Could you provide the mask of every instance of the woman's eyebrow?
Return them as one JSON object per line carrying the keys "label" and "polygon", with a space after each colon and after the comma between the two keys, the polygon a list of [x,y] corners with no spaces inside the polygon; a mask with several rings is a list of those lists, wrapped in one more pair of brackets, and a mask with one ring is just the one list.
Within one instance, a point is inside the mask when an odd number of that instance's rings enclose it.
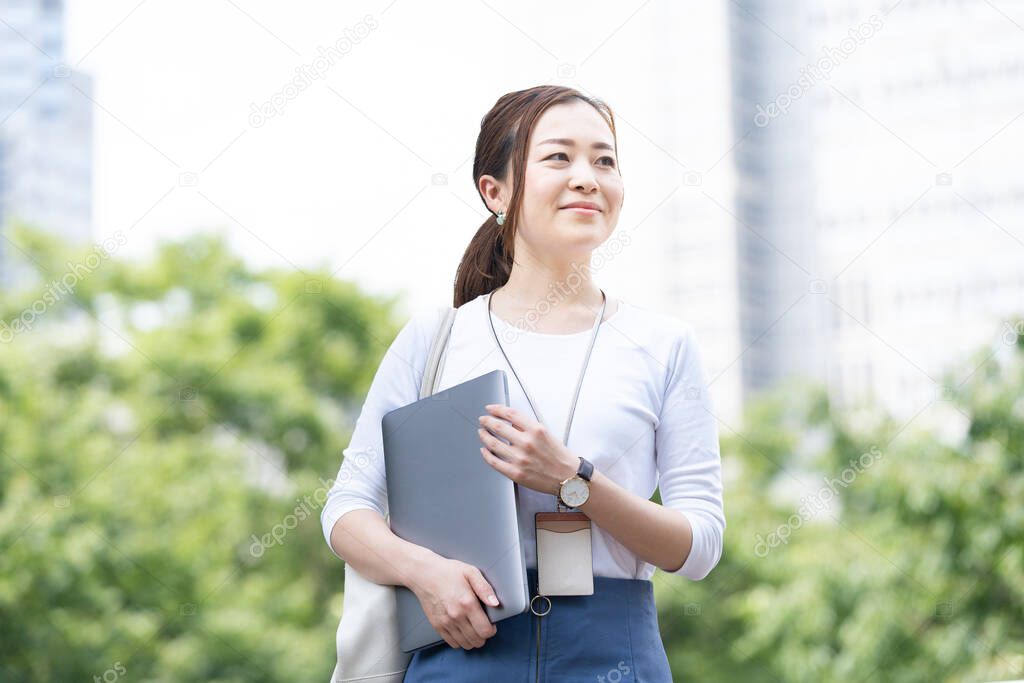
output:
{"label": "woman's eyebrow", "polygon": [[[575,146],[575,141],[571,139],[561,138],[552,138],[539,142],[538,145],[549,144],[557,144],[571,147]],[[592,144],[592,149],[602,149],[614,151],[614,147],[606,142],[597,142]]]}

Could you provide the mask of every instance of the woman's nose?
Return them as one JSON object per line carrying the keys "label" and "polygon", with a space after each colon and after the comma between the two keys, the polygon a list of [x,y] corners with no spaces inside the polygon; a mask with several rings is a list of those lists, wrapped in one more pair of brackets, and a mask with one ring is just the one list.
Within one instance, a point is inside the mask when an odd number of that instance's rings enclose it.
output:
{"label": "woman's nose", "polygon": [[597,188],[597,182],[595,177],[592,172],[588,173],[584,172],[579,172],[574,175],[571,181],[571,185],[573,189],[592,190]]}

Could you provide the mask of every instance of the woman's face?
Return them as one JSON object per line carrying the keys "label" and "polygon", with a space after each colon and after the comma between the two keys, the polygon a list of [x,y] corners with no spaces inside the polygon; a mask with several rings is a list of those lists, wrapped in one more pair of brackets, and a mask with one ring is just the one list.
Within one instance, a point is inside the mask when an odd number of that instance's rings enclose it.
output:
{"label": "woman's face", "polygon": [[[516,235],[535,253],[557,253],[568,259],[583,260],[607,239],[615,229],[623,201],[624,191],[611,131],[604,119],[590,104],[577,100],[548,108],[536,122],[529,142],[522,209]],[[578,203],[594,205],[595,210],[578,210],[566,207]]]}

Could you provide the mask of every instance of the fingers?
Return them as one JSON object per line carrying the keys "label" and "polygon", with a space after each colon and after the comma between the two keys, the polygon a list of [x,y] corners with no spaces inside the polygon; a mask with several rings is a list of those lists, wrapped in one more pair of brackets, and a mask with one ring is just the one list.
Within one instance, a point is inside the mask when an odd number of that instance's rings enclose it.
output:
{"label": "fingers", "polygon": [[480,450],[485,462],[501,474],[514,481],[517,481],[518,473],[506,462],[482,446]]}
{"label": "fingers", "polygon": [[434,610],[427,611],[426,603],[421,600],[421,604],[423,605],[429,621],[434,628],[449,646],[454,648],[459,647],[457,636],[452,629],[447,618],[447,612],[441,603],[437,603]]}
{"label": "fingers", "polygon": [[461,647],[458,642],[455,638],[450,629],[435,626],[436,630],[441,634],[446,644],[453,648],[457,648]]}
{"label": "fingers", "polygon": [[518,431],[524,431],[526,423],[527,417],[519,411],[513,408],[499,404],[489,404],[484,407],[491,415],[506,420]]}
{"label": "fingers", "polygon": [[[495,608],[500,604],[492,587],[477,567],[471,566],[467,572],[467,577],[475,594],[481,601]],[[477,636],[484,639],[491,637],[496,633],[496,627],[490,621],[483,609],[478,603],[470,612],[469,620]]]}
{"label": "fingers", "polygon": [[469,590],[454,604],[450,606],[448,611],[449,621],[448,631],[451,639],[456,641],[459,647],[470,649],[482,647],[488,638],[496,634],[496,628],[487,617],[480,603],[481,600],[496,606],[498,602],[493,589],[477,568],[467,564],[464,575]]}
{"label": "fingers", "polygon": [[447,625],[449,637],[456,642],[457,646],[467,650],[480,647],[484,644],[485,639],[477,633],[475,628],[470,621],[474,603],[476,603],[475,609],[480,610],[476,597],[471,593],[467,593],[465,597],[454,603],[449,607]]}
{"label": "fingers", "polygon": [[515,429],[503,421],[497,418],[489,416],[482,416],[479,420],[480,427],[479,431],[482,439],[486,436],[502,446],[516,446],[519,442],[522,432]]}
{"label": "fingers", "polygon": [[449,618],[446,622],[446,626],[435,624],[435,630],[437,630],[448,645],[453,648],[470,649],[478,646],[473,644],[478,638],[472,628],[468,627],[464,619],[460,620],[453,618]]}
{"label": "fingers", "polygon": [[512,446],[497,438],[490,432],[481,427],[478,431],[478,435],[481,441],[489,451],[503,460],[507,461],[515,454]]}
{"label": "fingers", "polygon": [[492,452],[498,453],[501,447],[507,445],[496,437],[492,427],[486,428],[481,426],[478,430],[478,435],[481,441],[481,443],[488,447]]}
{"label": "fingers", "polygon": [[499,605],[495,592],[477,567],[470,565],[467,571],[467,578],[473,591],[481,601],[494,607]]}
{"label": "fingers", "polygon": [[500,605],[492,587],[476,566],[458,562],[465,582],[460,590],[455,591],[458,597],[447,597],[435,603],[429,615],[431,623],[447,644],[452,648],[472,649],[484,646],[487,639],[495,635],[497,631],[496,626],[491,623],[484,610],[481,601],[494,606]]}
{"label": "fingers", "polygon": [[491,622],[482,608],[477,608],[471,612],[469,619],[472,630],[475,637],[480,639],[480,644],[478,647],[483,645],[487,638],[496,634],[496,626]]}
{"label": "fingers", "polygon": [[483,636],[477,634],[472,624],[465,620],[459,622],[458,627],[461,635],[460,640],[461,646],[465,649],[472,649],[481,647],[485,644],[486,640]]}
{"label": "fingers", "polygon": [[458,604],[447,605],[442,602],[435,603],[432,609],[428,611],[425,603],[420,600],[431,624],[447,645],[453,648],[460,648],[469,649],[471,645],[471,638],[467,638],[459,624],[460,621],[465,621],[465,617],[461,615]]}

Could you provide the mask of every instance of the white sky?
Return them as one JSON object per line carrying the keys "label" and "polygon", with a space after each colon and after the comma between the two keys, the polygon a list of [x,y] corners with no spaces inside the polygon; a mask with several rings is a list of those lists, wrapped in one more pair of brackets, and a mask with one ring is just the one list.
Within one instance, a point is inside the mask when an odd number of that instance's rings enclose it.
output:
{"label": "white sky", "polygon": [[[409,1],[280,3],[267,0],[209,0],[183,3],[166,0],[67,0],[66,61],[94,77],[95,115],[95,233],[97,241],[119,229],[130,236],[124,253],[145,253],[161,238],[181,236],[198,229],[223,229],[249,261],[258,265],[329,266],[373,291],[406,292],[412,307],[449,302],[456,263],[485,214],[471,180],[472,155],[480,119],[502,93],[544,83],[575,84],[605,99],[627,123],[620,121],[619,144],[627,197],[618,228],[635,225],[653,210],[685,172],[668,155],[706,169],[727,150],[719,144],[696,159],[658,137],[665,127],[653,95],[670,84],[655,81],[653,31],[658,3],[555,4],[538,2],[463,1],[441,16],[436,5]],[[250,107],[280,92],[300,66],[312,64],[319,47],[331,45],[371,15],[376,26],[317,81],[259,127],[249,125]],[[655,276],[647,261],[656,240],[625,253],[600,274],[599,283],[624,299],[640,300]],[[686,49],[700,55],[702,39],[716,55],[722,36],[691,28]],[[704,115],[728,120],[724,101],[703,103]],[[179,186],[181,173],[198,173],[197,186]],[[559,64],[573,64],[576,77],[559,77]],[[448,174],[448,186],[432,186],[434,173]]]}
{"label": "white sky", "polygon": [[[160,238],[178,238],[197,230],[223,230],[246,259],[257,266],[326,267],[374,292],[402,294],[409,309],[450,302],[456,264],[486,214],[471,180],[471,159],[481,117],[506,92],[545,83],[573,85],[605,99],[616,113],[626,198],[618,229],[631,231],[634,243],[599,272],[597,280],[613,296],[661,309],[659,298],[680,275],[672,268],[706,269],[701,283],[720,293],[735,278],[719,252],[704,251],[704,239],[732,224],[735,134],[731,129],[726,2],[632,0],[626,3],[544,3],[539,0],[460,0],[440,5],[401,0],[284,3],[267,0],[104,0],[67,0],[67,60],[94,78],[94,222],[97,241],[122,229],[129,237],[126,254],[145,254]],[[983,79],[979,91],[926,91],[949,115],[937,116],[931,99],[872,101],[866,107],[844,102],[824,119],[831,147],[819,147],[821,201],[834,206],[861,202],[869,186],[877,207],[904,207],[945,168],[981,148],[955,175],[958,189],[1013,188],[1015,143],[1021,133],[1018,88],[993,87]],[[932,13],[898,3],[878,41],[845,64],[828,86],[876,82],[870,71],[916,82],[945,65],[1014,65],[1024,25],[990,3]],[[316,82],[259,127],[250,126],[251,106],[272,98],[325,48],[369,18],[376,26]],[[704,353],[710,371],[730,370],[716,388],[721,404],[738,405],[739,347],[738,334],[713,328],[720,302],[706,296],[707,310],[666,310],[713,329]],[[889,258],[901,273],[908,252],[897,243],[913,215],[879,241],[889,219],[864,222],[862,233],[850,235],[859,258]],[[1018,214],[993,211],[991,217],[968,213],[985,232],[1017,249],[992,223],[1019,226]],[[666,232],[693,230],[694,249],[673,260],[665,256]],[[810,35],[809,56],[847,35],[841,19],[831,32]],[[895,161],[911,155],[908,138],[939,165],[909,170]],[[874,336],[913,335],[898,347],[919,347],[920,329],[907,325]],[[947,250],[958,251],[964,235],[953,213]],[[181,174],[198,174],[196,187],[179,185]],[[698,187],[686,182],[689,169],[702,173]],[[447,174],[448,185],[431,185],[436,173]],[[892,177],[915,190],[900,193]]]}

